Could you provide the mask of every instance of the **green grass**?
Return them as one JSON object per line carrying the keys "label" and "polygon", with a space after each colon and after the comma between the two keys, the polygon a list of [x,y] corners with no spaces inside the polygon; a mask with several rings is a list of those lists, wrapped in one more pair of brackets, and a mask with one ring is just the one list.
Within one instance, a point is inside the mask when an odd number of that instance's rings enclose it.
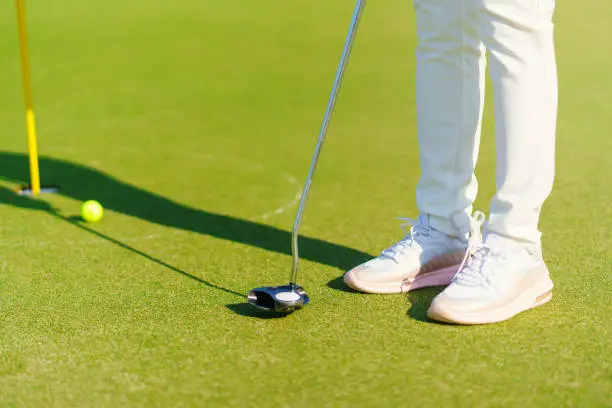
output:
{"label": "green grass", "polygon": [[[506,407],[606,407],[612,404],[610,215],[609,155],[611,150],[612,82],[608,49],[610,4],[596,0],[559,4],[557,39],[561,88],[556,189],[545,207],[542,222],[546,255],[556,286],[554,302],[499,325],[466,328],[433,324],[425,319],[426,306],[437,290],[420,291],[407,296],[363,296],[344,290],[339,280],[342,272],[399,238],[401,232],[394,216],[415,216],[414,190],[418,176],[413,79],[414,16],[409,1],[369,1],[304,222],[302,282],[313,299],[309,307],[287,318],[261,319],[244,305],[244,295],[252,286],[285,283],[290,268],[289,233],[295,210],[294,198],[302,186],[353,6],[353,1],[207,0],[160,1],[66,0],[29,3],[30,40],[43,181],[62,185],[62,193],[39,201],[16,196],[9,190],[28,180],[15,21],[11,1],[0,6],[0,127],[0,317],[0,406],[133,406],[386,407],[409,406]],[[488,115],[478,171],[482,187],[477,205],[484,210],[494,190],[494,127]],[[72,221],[85,199],[99,199],[108,209],[102,223],[86,226]]]}

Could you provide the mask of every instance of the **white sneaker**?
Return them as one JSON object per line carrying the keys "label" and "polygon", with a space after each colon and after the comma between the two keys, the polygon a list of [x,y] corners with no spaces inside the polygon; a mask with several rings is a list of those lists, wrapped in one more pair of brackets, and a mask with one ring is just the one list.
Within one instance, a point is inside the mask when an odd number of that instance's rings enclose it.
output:
{"label": "white sneaker", "polygon": [[428,316],[435,320],[451,323],[471,325],[493,323],[507,320],[521,312],[544,304],[552,298],[553,283],[549,276],[549,272],[542,258],[541,251],[535,246],[530,246],[495,235],[489,235],[483,244],[472,249],[469,255],[450,285],[434,299],[428,311]]}
{"label": "white sneaker", "polygon": [[[450,236],[434,229],[428,224],[426,216],[422,215],[416,221],[402,218],[406,223],[401,225],[405,235],[403,239],[389,248],[385,249],[378,257],[354,268],[345,274],[344,281],[348,286],[358,291],[378,294],[401,293],[420,288],[432,286],[445,286],[449,284],[456,273],[469,245],[479,245],[482,240],[480,229],[485,217],[483,213],[477,211],[472,218],[469,243],[462,239]],[[405,227],[411,225],[410,231],[406,232]]]}

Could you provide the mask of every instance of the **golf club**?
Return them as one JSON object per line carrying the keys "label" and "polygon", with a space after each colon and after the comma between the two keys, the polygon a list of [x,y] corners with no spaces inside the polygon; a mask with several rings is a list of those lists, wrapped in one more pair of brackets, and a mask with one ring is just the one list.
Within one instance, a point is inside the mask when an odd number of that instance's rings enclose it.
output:
{"label": "golf club", "polygon": [[364,6],[366,0],[357,0],[355,8],[333,86],[312,160],[310,168],[298,208],[292,231],[292,254],[293,260],[290,284],[281,286],[260,287],[249,291],[247,302],[258,309],[283,313],[291,313],[304,307],[310,300],[303,288],[296,283],[299,263],[298,238],[303,215],[312,184],[312,180],[318,163],[320,154],[327,132],[329,124],[335,105],[345,70],[351,51]]}

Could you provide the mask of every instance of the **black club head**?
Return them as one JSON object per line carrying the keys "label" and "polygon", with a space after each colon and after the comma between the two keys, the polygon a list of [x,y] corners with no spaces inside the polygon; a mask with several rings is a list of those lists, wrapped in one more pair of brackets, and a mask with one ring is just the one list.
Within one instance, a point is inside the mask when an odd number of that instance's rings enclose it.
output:
{"label": "black club head", "polygon": [[310,300],[303,288],[297,285],[289,285],[265,287],[256,288],[250,291],[248,295],[248,303],[261,310],[282,313],[291,313],[304,307]]}

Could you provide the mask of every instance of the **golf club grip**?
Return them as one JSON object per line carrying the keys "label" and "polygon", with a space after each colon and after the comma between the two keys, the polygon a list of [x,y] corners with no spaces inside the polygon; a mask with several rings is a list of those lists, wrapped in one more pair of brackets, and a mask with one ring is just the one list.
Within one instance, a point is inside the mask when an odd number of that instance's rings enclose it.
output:
{"label": "golf club grip", "polygon": [[292,231],[292,252],[293,264],[290,282],[292,284],[296,284],[299,259],[298,240],[302,219],[306,204],[309,195],[313,177],[317,167],[321,150],[326,136],[330,120],[333,113],[337,98],[344,74],[352,48],[365,3],[365,0],[357,0],[342,55],[340,60],[327,107],[315,149],[306,182],[301,197]]}

